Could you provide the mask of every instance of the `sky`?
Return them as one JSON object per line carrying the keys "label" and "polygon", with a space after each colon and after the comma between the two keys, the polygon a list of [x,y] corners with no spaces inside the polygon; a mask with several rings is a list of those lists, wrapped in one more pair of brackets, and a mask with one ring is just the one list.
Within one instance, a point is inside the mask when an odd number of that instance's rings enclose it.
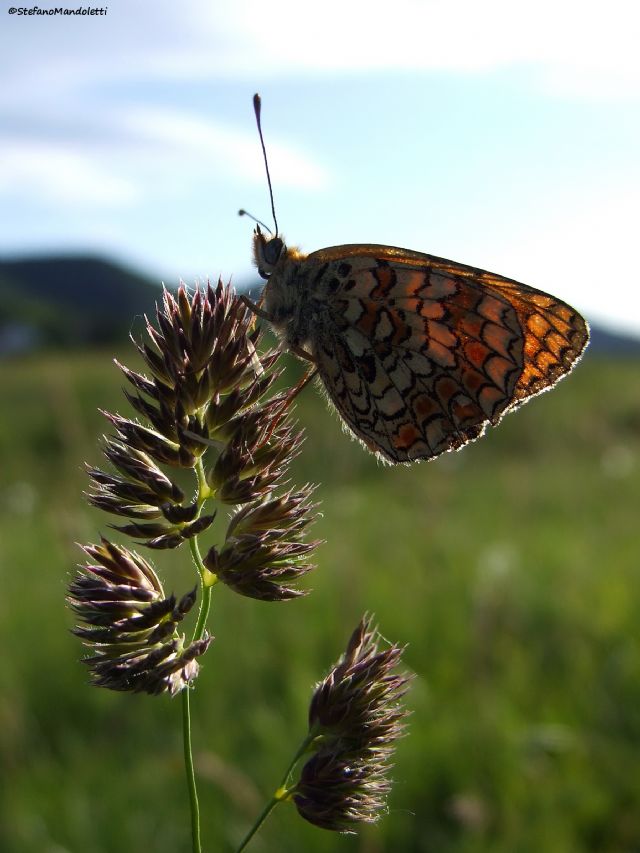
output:
{"label": "sky", "polygon": [[[326,0],[321,4],[247,0],[109,0],[105,15],[82,16],[9,14],[10,2],[0,1],[0,258],[37,253],[91,252],[117,261],[168,284],[222,277],[241,284],[251,279],[252,222],[236,215],[240,206],[271,223],[270,205],[251,98],[259,90],[279,227],[289,244],[308,252],[341,243],[381,243],[414,249],[491,270],[555,294],[607,327],[640,334],[640,289],[636,264],[640,197],[640,4],[635,0],[537,0],[393,0]],[[39,0],[39,9],[90,8],[83,0]]]}

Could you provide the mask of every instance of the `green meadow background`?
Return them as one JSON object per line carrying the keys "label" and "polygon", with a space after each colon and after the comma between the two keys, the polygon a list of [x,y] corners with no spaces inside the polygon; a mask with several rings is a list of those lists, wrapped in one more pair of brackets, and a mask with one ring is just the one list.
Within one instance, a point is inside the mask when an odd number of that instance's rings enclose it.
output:
{"label": "green meadow background", "polygon": [[[388,815],[356,836],[338,836],[306,824],[287,803],[276,810],[248,850],[290,853],[413,851],[424,853],[624,853],[640,850],[640,402],[639,361],[588,354],[569,379],[525,407],[464,451],[408,468],[382,467],[346,436],[316,390],[306,390],[296,408],[308,437],[294,469],[295,482],[316,481],[323,514],[314,531],[325,540],[307,584],[313,591],[306,599],[282,604],[257,603],[216,587],[210,622],[215,641],[207,654],[192,700],[195,758],[199,781],[204,851],[233,850],[275,787],[304,733],[311,688],[338,656],[363,612],[374,612],[384,637],[407,646],[405,664],[417,675],[408,699],[412,712],[408,734],[397,750]],[[190,851],[189,818],[181,748],[180,699],[122,695],[88,687],[80,643],[68,632],[74,622],[64,603],[66,586],[81,556],[74,542],[93,542],[111,519],[85,505],[83,462],[101,463],[98,438],[107,425],[97,408],[129,413],[111,350],[41,354],[0,361],[0,763],[0,850],[4,853],[177,853]],[[152,554],[169,588],[182,594],[195,582],[188,551]],[[132,346],[115,354],[135,365]]]}

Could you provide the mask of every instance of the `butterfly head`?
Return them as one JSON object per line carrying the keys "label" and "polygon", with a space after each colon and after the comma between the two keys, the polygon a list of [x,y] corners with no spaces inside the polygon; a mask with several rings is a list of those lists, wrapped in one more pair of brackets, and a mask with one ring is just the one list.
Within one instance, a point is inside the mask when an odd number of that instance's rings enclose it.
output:
{"label": "butterfly head", "polygon": [[266,236],[262,231],[259,225],[257,225],[254,234],[254,261],[260,275],[263,279],[269,279],[278,263],[287,253],[287,248],[283,240],[276,235],[272,235]]}

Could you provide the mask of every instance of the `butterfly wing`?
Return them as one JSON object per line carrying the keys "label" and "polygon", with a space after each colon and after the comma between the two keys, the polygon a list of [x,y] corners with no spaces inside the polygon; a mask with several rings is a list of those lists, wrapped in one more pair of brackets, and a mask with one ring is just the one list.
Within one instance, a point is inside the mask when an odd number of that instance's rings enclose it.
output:
{"label": "butterfly wing", "polygon": [[356,245],[335,247],[310,254],[305,262],[315,268],[313,298],[321,306],[309,335],[312,353],[328,395],[351,430],[370,449],[392,463],[434,458],[446,450],[456,449],[481,435],[487,425],[498,423],[502,415],[551,386],[568,373],[586,345],[589,333],[584,318],[563,302],[518,282],[444,259],[393,247]]}

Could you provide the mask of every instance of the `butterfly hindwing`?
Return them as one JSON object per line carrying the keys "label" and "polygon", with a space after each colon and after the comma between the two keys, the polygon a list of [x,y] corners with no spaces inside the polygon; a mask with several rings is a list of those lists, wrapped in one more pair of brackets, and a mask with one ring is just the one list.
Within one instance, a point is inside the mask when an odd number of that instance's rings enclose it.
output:
{"label": "butterfly hindwing", "polygon": [[582,317],[559,300],[511,280],[439,258],[393,247],[352,245],[319,250],[302,262],[322,272],[314,277],[313,298],[323,306],[310,334],[311,351],[328,394],[351,430],[372,450],[394,463],[434,457],[447,450],[458,448],[480,435],[488,423],[496,424],[505,412],[553,384],[568,371],[586,344],[588,334]]}

